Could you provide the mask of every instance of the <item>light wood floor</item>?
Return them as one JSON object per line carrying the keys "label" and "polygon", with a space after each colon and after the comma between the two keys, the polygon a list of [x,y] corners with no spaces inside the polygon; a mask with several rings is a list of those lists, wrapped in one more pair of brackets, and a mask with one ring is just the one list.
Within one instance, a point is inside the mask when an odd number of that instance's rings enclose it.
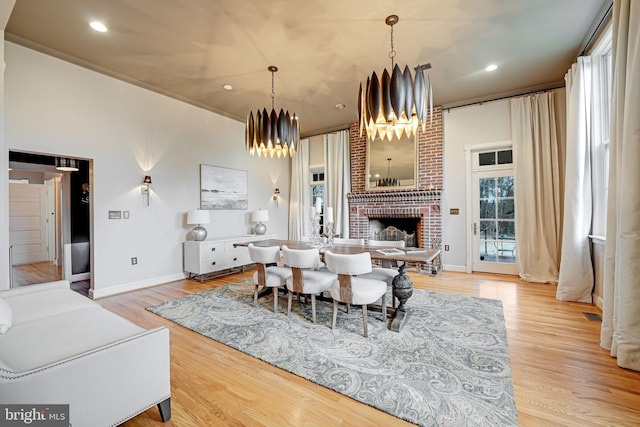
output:
{"label": "light wood floor", "polygon": [[[519,422],[521,426],[640,426],[640,373],[618,368],[615,359],[599,346],[600,323],[588,320],[583,312],[599,312],[596,307],[588,304],[558,302],[555,298],[555,285],[530,284],[508,276],[443,272],[439,278],[410,273],[417,288],[503,300],[508,336],[508,343]],[[164,325],[171,329],[172,420],[166,424],[176,426],[399,426],[407,423],[225,346],[146,311],[143,307],[249,277],[253,272],[245,272],[202,283],[185,280],[99,300],[103,306],[147,328]],[[153,408],[124,424],[128,426],[148,426],[161,424],[157,409]]]}
{"label": "light wood floor", "polygon": [[12,267],[13,279],[13,286],[16,287],[23,286],[31,284],[42,283],[51,281],[60,280],[62,276],[61,266],[57,266],[47,260],[46,262],[42,262],[20,265],[16,265]]}

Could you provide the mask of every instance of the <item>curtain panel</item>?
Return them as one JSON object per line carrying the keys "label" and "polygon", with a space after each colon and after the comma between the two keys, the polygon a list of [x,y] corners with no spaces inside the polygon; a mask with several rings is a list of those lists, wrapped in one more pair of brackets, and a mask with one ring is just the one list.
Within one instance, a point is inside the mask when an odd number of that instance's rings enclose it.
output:
{"label": "curtain panel", "polygon": [[349,210],[348,206],[347,195],[351,190],[351,184],[349,130],[344,130],[324,135],[325,191],[325,207],[333,207],[334,215],[334,230],[336,234],[345,238],[349,238]]}
{"label": "curtain panel", "polygon": [[591,116],[592,82],[591,57],[580,57],[565,76],[567,95],[567,127],[563,222],[562,227],[562,246],[558,284],[556,298],[562,301],[592,302],[592,292],[594,280],[589,235],[591,231],[592,209],[591,164],[591,143],[592,125]]}
{"label": "curtain panel", "polygon": [[608,202],[603,293],[603,321],[601,331],[601,347],[610,350],[611,355],[617,358],[617,364],[621,367],[640,371],[640,262],[640,155],[640,78],[640,2],[636,0],[613,0],[613,26],[612,73],[613,79]]}
{"label": "curtain panel", "polygon": [[307,207],[311,207],[309,155],[309,139],[301,139],[297,151],[292,159],[289,213],[289,230],[288,235],[290,240],[303,240],[304,236],[310,234],[310,220]]}
{"label": "curtain panel", "polygon": [[556,124],[554,92],[546,92],[510,100],[512,141],[514,161],[516,228],[519,275],[524,280],[532,282],[557,282],[560,261],[563,203],[562,194],[564,171],[564,148]]}

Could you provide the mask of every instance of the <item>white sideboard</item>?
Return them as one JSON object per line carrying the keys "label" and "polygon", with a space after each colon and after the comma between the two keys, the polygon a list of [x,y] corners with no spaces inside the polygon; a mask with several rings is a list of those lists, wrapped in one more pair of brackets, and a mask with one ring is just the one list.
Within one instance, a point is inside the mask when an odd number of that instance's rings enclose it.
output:
{"label": "white sideboard", "polygon": [[240,246],[234,247],[235,243],[247,242],[278,238],[273,234],[267,234],[263,235],[255,235],[232,237],[222,239],[198,241],[184,241],[184,270],[189,274],[189,278],[195,277],[202,281],[209,275],[235,272],[252,263],[246,246]]}

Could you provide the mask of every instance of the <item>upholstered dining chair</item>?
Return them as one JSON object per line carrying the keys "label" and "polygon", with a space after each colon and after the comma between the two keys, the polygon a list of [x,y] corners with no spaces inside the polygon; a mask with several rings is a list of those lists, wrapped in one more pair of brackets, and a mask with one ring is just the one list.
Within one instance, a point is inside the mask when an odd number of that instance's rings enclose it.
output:
{"label": "upholstered dining chair", "polygon": [[278,289],[285,286],[286,280],[291,277],[292,273],[290,268],[274,265],[280,260],[280,250],[279,246],[262,247],[256,247],[251,242],[248,246],[250,258],[255,263],[257,271],[253,274],[253,281],[255,285],[254,298],[254,306],[257,305],[257,301],[260,287],[273,289],[274,308],[274,312],[278,312]]}
{"label": "upholstered dining chair", "polygon": [[325,261],[328,269],[338,275],[337,283],[332,287],[330,292],[333,299],[332,324],[334,330],[337,316],[338,303],[361,305],[362,309],[364,330],[364,337],[368,337],[367,305],[374,303],[382,297],[382,309],[383,321],[386,321],[386,299],[387,283],[381,280],[366,278],[360,275],[372,272],[370,252],[364,252],[357,254],[337,254],[326,250],[325,255]]}
{"label": "upholstered dining chair", "polygon": [[316,296],[329,289],[334,283],[336,279],[336,275],[324,270],[317,269],[321,265],[319,251],[317,248],[304,249],[291,249],[284,245],[282,251],[285,265],[291,268],[292,276],[286,279],[286,286],[288,290],[288,298],[287,315],[291,315],[290,314],[294,292],[299,295],[311,295],[312,311],[312,322],[316,323]]}

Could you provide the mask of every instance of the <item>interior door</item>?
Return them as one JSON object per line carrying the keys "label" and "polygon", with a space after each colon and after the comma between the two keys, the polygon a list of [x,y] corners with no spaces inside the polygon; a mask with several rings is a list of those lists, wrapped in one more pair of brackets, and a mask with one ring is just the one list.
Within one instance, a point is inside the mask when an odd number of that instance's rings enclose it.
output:
{"label": "interior door", "polygon": [[13,265],[17,265],[47,261],[48,257],[46,236],[44,196],[45,192],[44,185],[40,184],[21,184],[11,183],[9,187],[9,210],[10,244],[12,248],[12,257]]}
{"label": "interior door", "polygon": [[514,188],[514,180],[512,168],[500,170],[475,171],[473,175],[473,247],[472,252],[473,256],[472,271],[506,274],[517,274],[515,222]]}

